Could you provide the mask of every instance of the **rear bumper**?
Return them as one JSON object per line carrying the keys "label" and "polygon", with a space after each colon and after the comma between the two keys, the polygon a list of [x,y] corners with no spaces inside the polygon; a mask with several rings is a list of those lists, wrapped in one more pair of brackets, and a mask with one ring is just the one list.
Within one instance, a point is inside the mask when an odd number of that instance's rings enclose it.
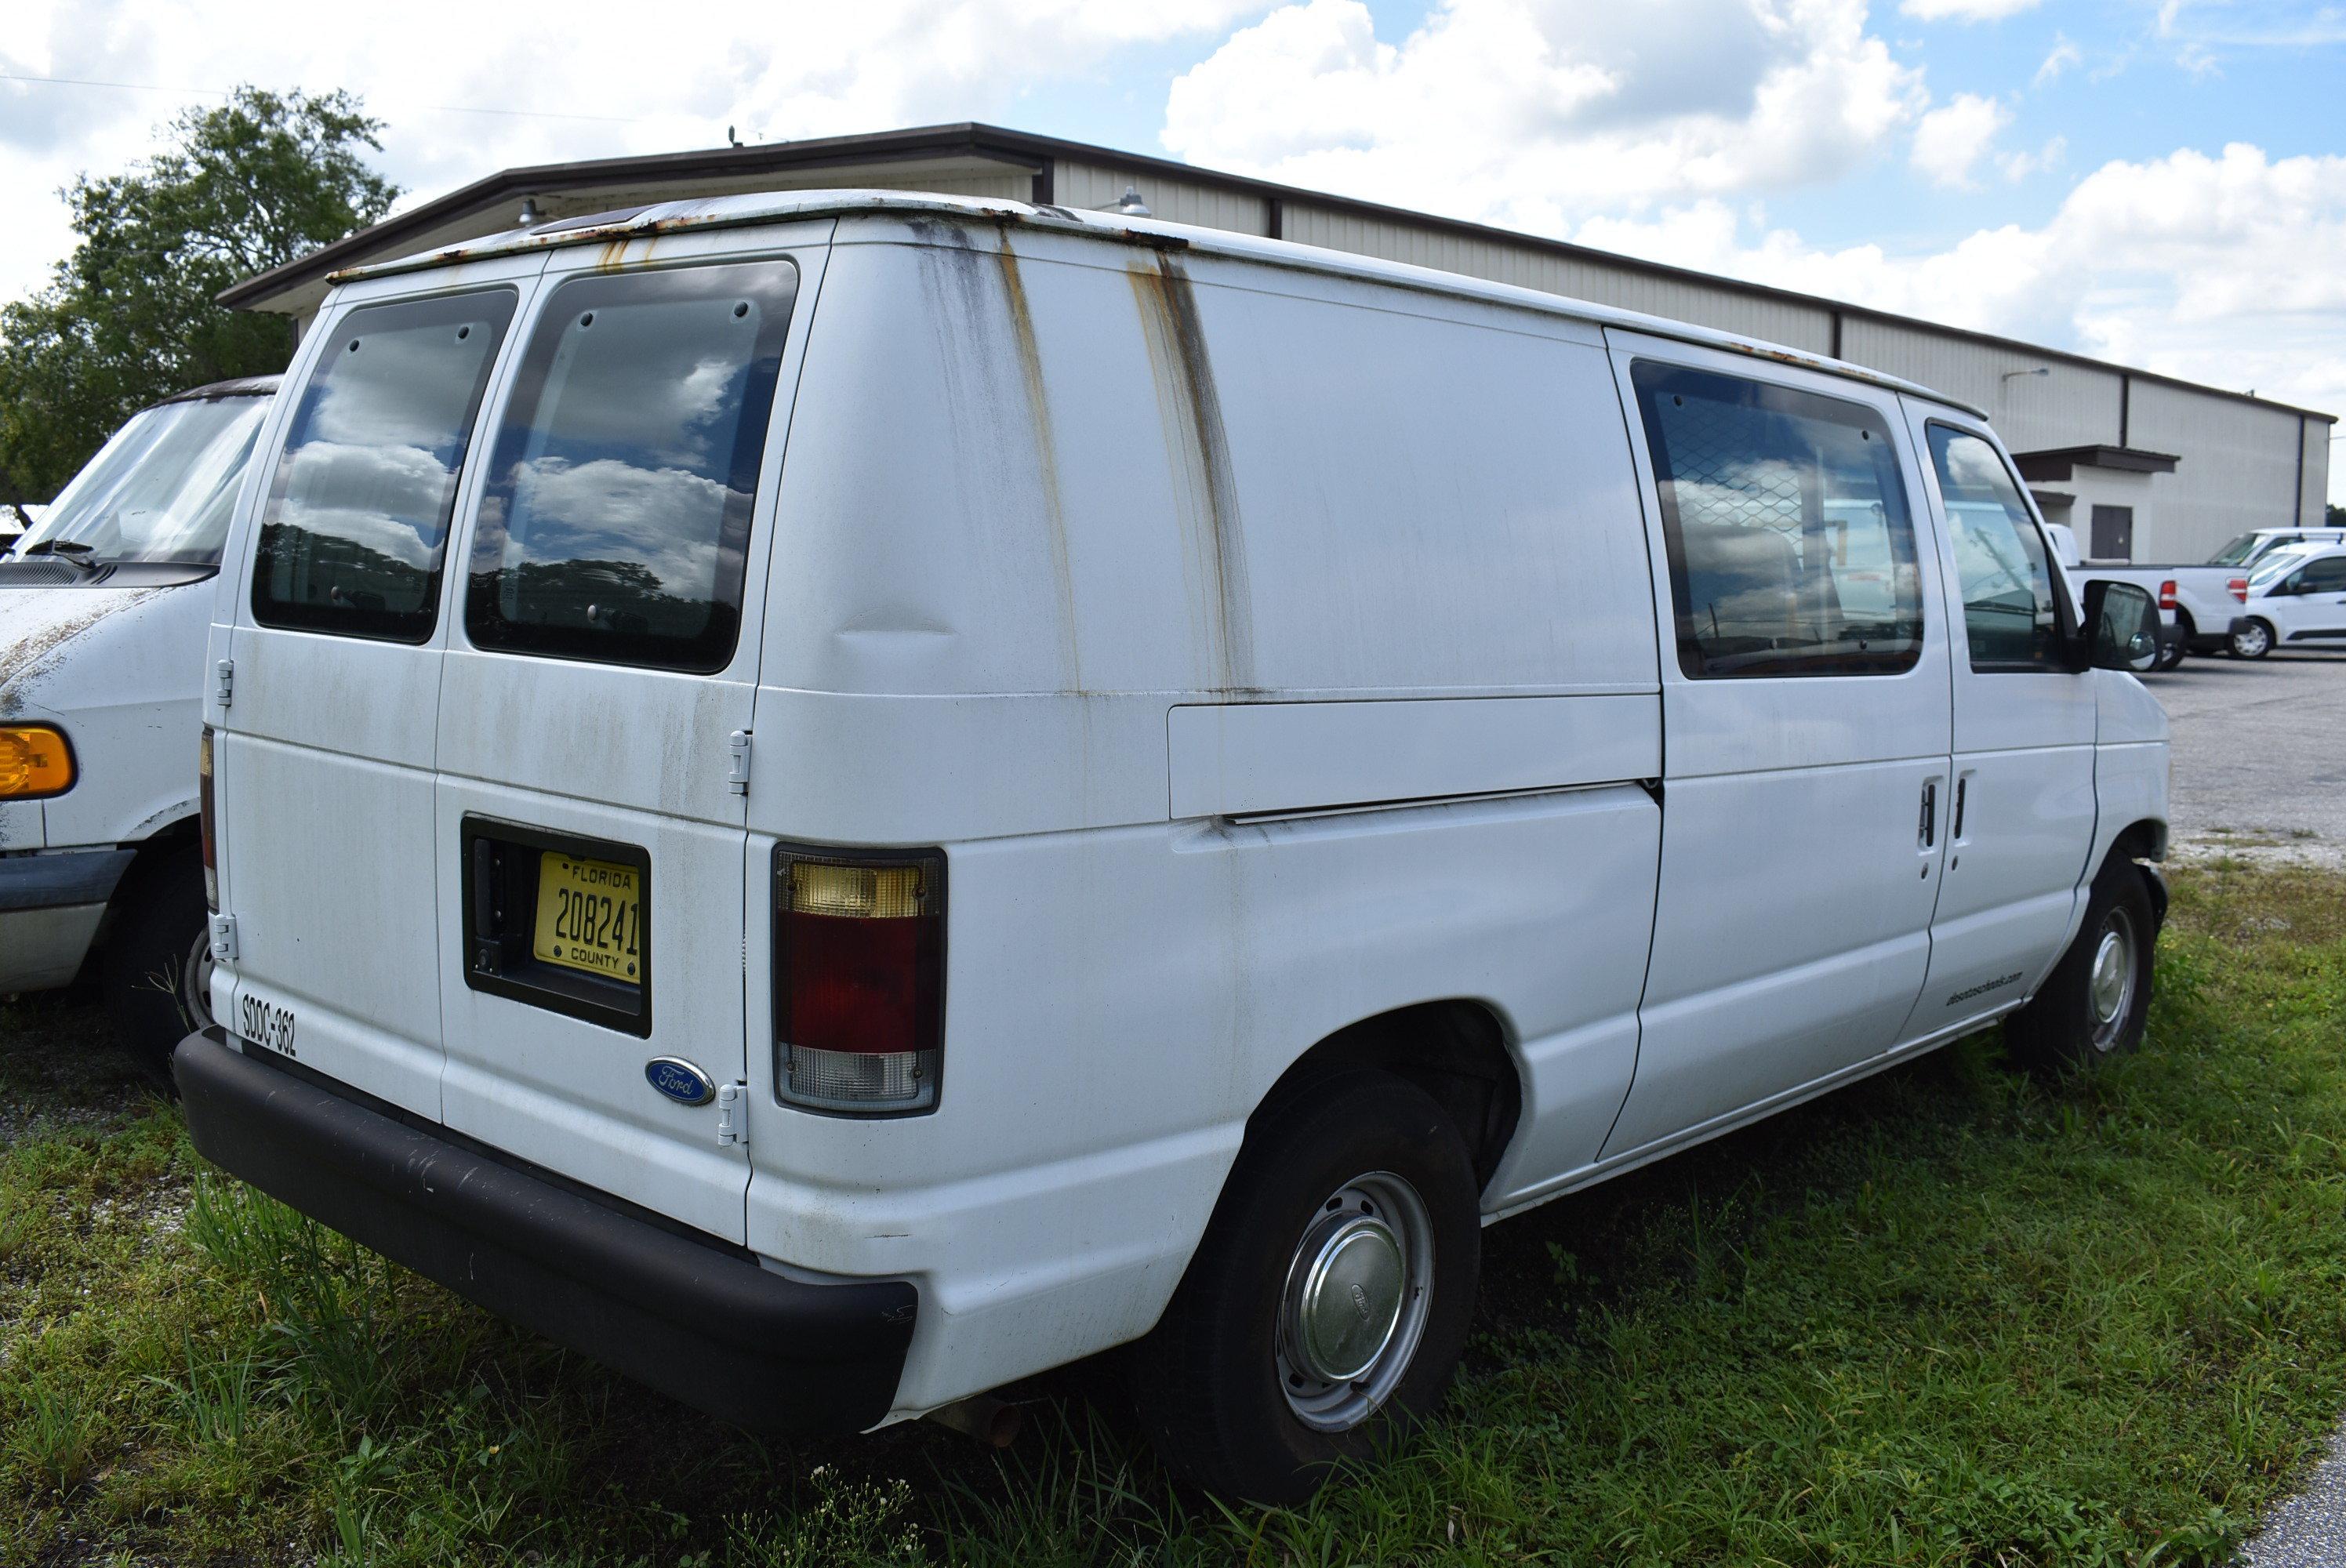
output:
{"label": "rear bumper", "polygon": [[135,856],[130,850],[96,849],[61,852],[0,856],[0,993],[47,989],[69,984],[82,965],[114,890]]}
{"label": "rear bumper", "polygon": [[209,1159],[285,1203],[486,1308],[708,1413],[756,1431],[788,1434],[868,1430],[889,1413],[912,1337],[918,1296],[909,1281],[814,1283],[761,1268],[746,1250],[679,1234],[362,1102],[360,1096],[230,1048],[218,1030],[189,1036],[175,1051],[174,1066],[194,1145]]}
{"label": "rear bumper", "polygon": [[2194,634],[2188,640],[2188,650],[2195,653],[2219,652],[2229,648],[2233,635],[2245,626],[2248,616],[2234,616],[2228,621],[2221,631],[2211,631],[2194,624]]}

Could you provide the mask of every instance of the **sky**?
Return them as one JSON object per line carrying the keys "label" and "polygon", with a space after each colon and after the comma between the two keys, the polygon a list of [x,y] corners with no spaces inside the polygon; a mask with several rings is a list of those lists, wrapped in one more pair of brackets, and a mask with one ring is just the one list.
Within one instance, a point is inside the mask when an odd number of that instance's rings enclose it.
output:
{"label": "sky", "polygon": [[[239,85],[357,93],[384,125],[380,168],[416,202],[509,165],[722,145],[729,125],[747,141],[842,134],[973,118],[1525,230],[1996,332],[2346,415],[2346,4],[2324,0],[774,0],[757,7],[563,0],[327,7],[229,0],[10,0],[0,56],[0,299],[38,288],[73,242],[59,187],[146,157],[165,121]],[[2346,502],[2346,442],[2332,443],[2331,500]]]}

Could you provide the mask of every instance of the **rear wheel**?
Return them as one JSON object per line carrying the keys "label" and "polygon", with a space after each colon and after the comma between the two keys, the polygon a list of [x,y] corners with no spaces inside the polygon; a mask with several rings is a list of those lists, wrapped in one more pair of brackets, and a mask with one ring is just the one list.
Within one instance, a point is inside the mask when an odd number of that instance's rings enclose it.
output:
{"label": "rear wheel", "polygon": [[1477,1190],[1464,1141],[1440,1105],[1410,1084],[1381,1073],[1350,1072],[1287,1091],[1258,1115],[1205,1237],[1161,1322],[1133,1359],[1135,1397],[1143,1423],[1170,1470],[1212,1491],[1274,1504],[1308,1499],[1339,1463],[1372,1457],[1380,1445],[1439,1407],[1464,1344],[1480,1269]]}
{"label": "rear wheel", "polygon": [[2261,659],[2270,652],[2275,639],[2272,626],[2259,618],[2250,618],[2230,635],[2230,651],[2234,657],[2250,659]]}
{"label": "rear wheel", "polygon": [[2034,1070],[2059,1072],[2091,1066],[2140,1044],[2151,997],[2158,918],[2146,872],[2129,860],[2115,859],[2096,877],[2082,928],[2035,998],[2004,1023],[2004,1039],[2012,1057]]}
{"label": "rear wheel", "polygon": [[116,893],[117,915],[105,960],[103,981],[107,1000],[125,1043],[139,1054],[165,1054],[187,1034],[212,1024],[209,997],[212,966],[200,864],[196,850],[173,850],[156,862],[136,868]]}

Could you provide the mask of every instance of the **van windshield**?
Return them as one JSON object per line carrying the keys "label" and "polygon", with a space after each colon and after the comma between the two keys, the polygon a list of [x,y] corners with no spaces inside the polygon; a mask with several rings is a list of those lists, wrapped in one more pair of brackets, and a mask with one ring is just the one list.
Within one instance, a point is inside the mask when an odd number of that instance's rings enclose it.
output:
{"label": "van windshield", "polygon": [[211,565],[219,561],[237,492],[270,399],[248,395],[168,402],[140,412],[123,426],[60,493],[46,516],[16,546],[16,556],[54,554],[76,556],[91,564],[130,561]]}

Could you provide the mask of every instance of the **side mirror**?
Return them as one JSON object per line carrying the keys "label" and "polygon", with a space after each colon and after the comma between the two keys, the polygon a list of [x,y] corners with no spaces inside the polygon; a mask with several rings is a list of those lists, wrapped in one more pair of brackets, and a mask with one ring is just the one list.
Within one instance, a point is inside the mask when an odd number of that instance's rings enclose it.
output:
{"label": "side mirror", "polygon": [[2158,655],[2158,619],[2155,604],[2146,588],[2128,583],[2097,580],[2086,584],[2080,642],[2085,657],[2076,667],[2109,668],[2141,673],[2153,668]]}

